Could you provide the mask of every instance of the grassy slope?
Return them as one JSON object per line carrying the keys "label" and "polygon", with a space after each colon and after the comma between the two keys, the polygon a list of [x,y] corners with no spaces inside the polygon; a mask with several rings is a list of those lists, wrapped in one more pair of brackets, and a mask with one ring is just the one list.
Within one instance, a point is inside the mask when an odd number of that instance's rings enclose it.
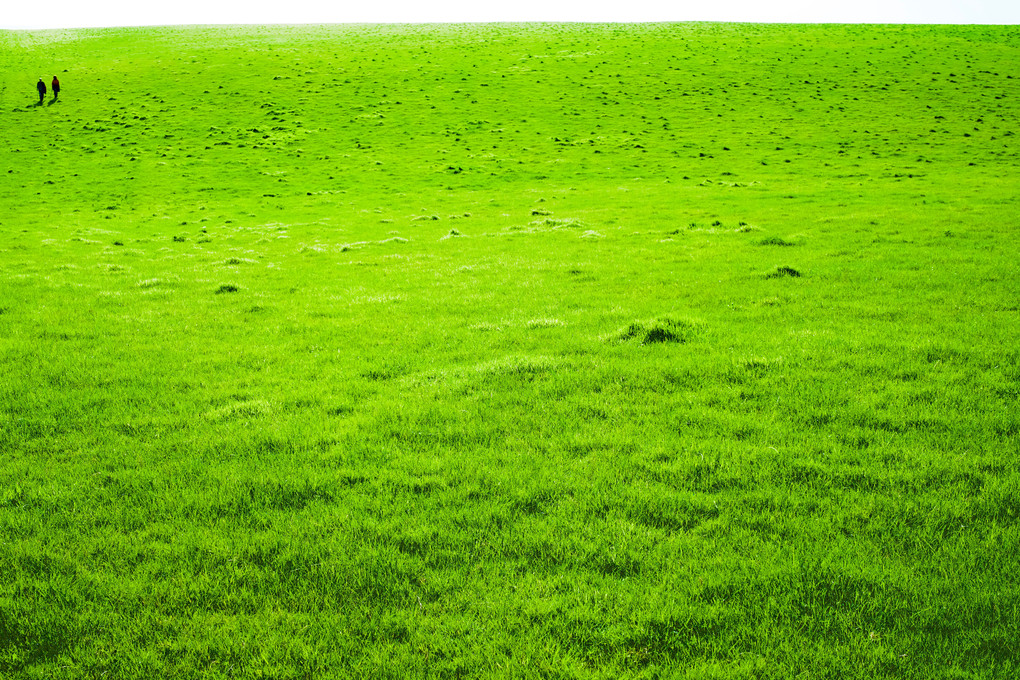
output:
{"label": "grassy slope", "polygon": [[[1012,677],[1020,617],[1016,398],[1020,381],[1016,208],[1020,35],[1015,28],[738,26],[730,25],[183,28],[0,35],[0,675],[15,677],[546,675],[557,677]],[[60,103],[34,107],[34,78],[57,72],[65,88]]]}

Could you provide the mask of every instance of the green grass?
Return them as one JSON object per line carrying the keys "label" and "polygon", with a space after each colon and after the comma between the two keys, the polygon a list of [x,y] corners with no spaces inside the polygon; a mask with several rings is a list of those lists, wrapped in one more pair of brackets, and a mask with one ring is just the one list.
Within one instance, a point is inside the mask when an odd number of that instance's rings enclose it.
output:
{"label": "green grass", "polygon": [[[0,34],[0,678],[254,677],[1013,678],[1020,672],[1020,476],[1017,472],[1020,372],[1018,160],[1020,32],[1015,27],[672,25],[583,24],[134,29]],[[61,100],[35,107],[35,79],[58,74]]]}

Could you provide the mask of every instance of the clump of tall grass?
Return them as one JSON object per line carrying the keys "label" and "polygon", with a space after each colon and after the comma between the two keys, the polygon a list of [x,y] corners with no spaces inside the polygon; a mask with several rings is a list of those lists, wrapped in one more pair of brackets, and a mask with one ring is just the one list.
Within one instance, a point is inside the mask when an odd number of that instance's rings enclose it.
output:
{"label": "clump of tall grass", "polygon": [[555,327],[561,327],[567,325],[562,320],[553,318],[538,318],[529,320],[526,324],[526,327],[530,329],[548,328]]}
{"label": "clump of tall grass", "polygon": [[270,414],[272,410],[268,402],[261,400],[247,400],[231,403],[222,407],[211,410],[206,415],[207,419],[215,422],[219,422],[237,419],[246,419],[263,417]]}
{"label": "clump of tall grass", "polygon": [[702,329],[702,323],[693,320],[666,316],[653,319],[632,322],[625,327],[610,335],[607,339],[616,342],[626,342],[637,340],[642,344],[671,343],[687,343],[699,335]]}
{"label": "clump of tall grass", "polygon": [[769,279],[789,277],[797,278],[802,276],[801,272],[789,266],[779,266],[769,273],[765,274],[765,278]]}
{"label": "clump of tall grass", "polygon": [[769,246],[776,246],[787,247],[796,245],[797,244],[778,236],[768,236],[758,241],[756,245]]}

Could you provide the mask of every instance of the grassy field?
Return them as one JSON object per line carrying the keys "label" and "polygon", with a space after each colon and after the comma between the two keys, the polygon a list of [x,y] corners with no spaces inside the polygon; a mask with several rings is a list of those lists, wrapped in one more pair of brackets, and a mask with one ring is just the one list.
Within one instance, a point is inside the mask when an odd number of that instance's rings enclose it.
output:
{"label": "grassy field", "polygon": [[[551,678],[1013,678],[1020,674],[1020,412],[1020,31],[1012,26],[527,25],[168,28],[0,33],[0,678],[546,677]],[[35,81],[59,75],[61,99],[36,106]]]}

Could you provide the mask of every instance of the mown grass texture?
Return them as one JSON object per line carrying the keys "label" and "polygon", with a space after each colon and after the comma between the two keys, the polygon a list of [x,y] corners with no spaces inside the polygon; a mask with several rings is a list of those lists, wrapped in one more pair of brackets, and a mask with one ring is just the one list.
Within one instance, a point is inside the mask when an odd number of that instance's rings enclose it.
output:
{"label": "mown grass texture", "polygon": [[[523,24],[519,25],[158,28],[0,34],[0,676],[16,678],[145,677],[1010,678],[1018,672],[1018,338],[1017,153],[1020,35],[1015,27]],[[35,107],[34,80],[58,74],[62,97]]]}

